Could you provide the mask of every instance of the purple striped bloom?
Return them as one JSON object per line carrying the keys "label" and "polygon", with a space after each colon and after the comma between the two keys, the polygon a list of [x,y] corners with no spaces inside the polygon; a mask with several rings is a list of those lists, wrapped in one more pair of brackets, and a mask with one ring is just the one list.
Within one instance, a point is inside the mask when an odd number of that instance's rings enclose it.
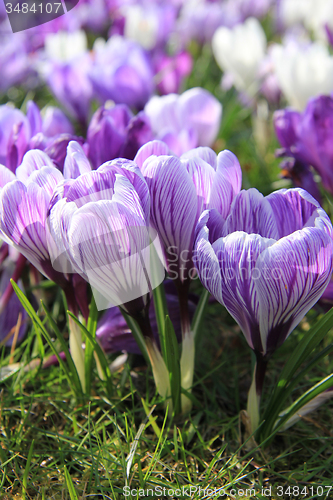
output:
{"label": "purple striped bloom", "polygon": [[196,225],[200,215],[205,209],[214,208],[227,217],[233,199],[240,190],[241,186],[241,169],[238,161],[234,154],[226,150],[216,155],[214,151],[207,147],[200,147],[187,152],[179,158],[171,155],[167,145],[159,141],[152,141],[141,148],[135,158],[149,186],[151,205],[151,224],[158,233],[163,243],[170,276],[183,283],[189,276],[190,270],[193,266],[192,259],[192,251]]}
{"label": "purple striped bloom", "polygon": [[[53,261],[53,265],[62,267],[62,255],[70,261],[73,270],[83,276],[102,297],[95,295],[98,308],[106,308],[110,302],[114,305],[121,305],[133,315],[147,306],[150,287],[157,286],[149,282],[149,265],[148,261],[150,241],[149,226],[149,194],[148,187],[137,165],[130,160],[118,159],[104,164],[95,171],[86,172],[74,180],[67,181],[63,187],[55,193],[50,205],[50,227],[57,247]],[[160,284],[164,277],[164,269],[158,278]]]}
{"label": "purple striped bloom", "polygon": [[[47,225],[49,204],[54,191],[64,180],[63,176],[44,152],[37,150],[32,150],[25,154],[22,163],[16,172],[16,177],[5,167],[0,168],[0,224],[1,238],[23,255],[45,276],[54,281],[63,288],[66,294],[69,307],[74,313],[78,313],[78,305],[83,313],[87,317],[87,304],[83,296],[82,279],[78,276],[67,276],[62,272],[55,270],[51,262],[51,256],[54,252],[54,242]],[[75,297],[75,288],[80,293]]]}
{"label": "purple striped bloom", "polygon": [[329,283],[332,272],[333,229],[329,218],[316,201],[305,191],[301,189],[280,190],[264,197],[255,189],[239,192],[234,200],[228,217],[223,217],[215,210],[205,212],[199,221],[195,246],[195,262],[199,276],[203,284],[220,303],[224,305],[240,326],[249,345],[261,359],[267,359],[280,346],[309,310],[318,300]]}

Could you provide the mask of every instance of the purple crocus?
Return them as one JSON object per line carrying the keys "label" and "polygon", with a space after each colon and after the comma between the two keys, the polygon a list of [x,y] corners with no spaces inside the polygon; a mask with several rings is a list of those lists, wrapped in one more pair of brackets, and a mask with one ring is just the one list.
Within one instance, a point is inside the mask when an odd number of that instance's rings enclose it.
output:
{"label": "purple crocus", "polygon": [[54,265],[57,266],[57,260],[64,253],[75,271],[83,276],[105,299],[114,305],[121,305],[126,311],[134,316],[145,308],[148,302],[150,285],[147,281],[145,253],[149,247],[149,193],[147,185],[140,171],[135,163],[124,159],[118,159],[104,164],[95,171],[86,172],[75,179],[67,181],[61,189],[62,194],[56,190],[50,206],[50,228],[57,247],[54,257]]}
{"label": "purple crocus", "polygon": [[49,226],[56,245],[54,254],[53,265],[68,272],[68,260],[71,265],[70,271],[78,273],[91,284],[98,309],[104,309],[113,305],[118,305],[137,322],[145,338],[146,350],[151,362],[157,388],[162,396],[170,395],[167,369],[156,344],[150,325],[148,312],[151,289],[159,285],[164,280],[164,267],[154,265],[152,274],[152,251],[160,251],[157,237],[149,229],[149,220],[150,204],[148,187],[138,167],[132,160],[118,159],[102,165],[96,170],[82,174],[74,180],[69,180],[55,193],[50,205]]}
{"label": "purple crocus", "polygon": [[[0,170],[0,178],[3,187],[0,192],[0,223],[1,237],[29,260],[43,275],[54,281],[64,289],[69,307],[74,313],[78,315],[78,306],[75,295],[73,277],[68,277],[52,268],[50,253],[54,244],[47,225],[48,207],[54,190],[63,180],[63,175],[53,164],[46,154],[37,150],[28,152],[25,156],[21,165],[17,170],[17,176],[11,175],[11,177],[5,175],[7,169]],[[88,314],[86,301],[80,301],[79,306],[86,318]]]}
{"label": "purple crocus", "polygon": [[192,88],[181,95],[171,94],[160,97],[156,96],[152,97],[145,107],[144,110],[151,122],[152,128],[156,137],[166,143],[175,154],[180,156],[182,153],[199,146],[211,146],[216,138],[220,127],[222,112],[222,106],[216,98],[207,91],[201,88]]}
{"label": "purple crocus", "polygon": [[140,147],[147,142],[153,139],[153,135],[148,117],[142,111],[134,117],[127,105],[121,104],[110,108],[102,107],[97,110],[93,116],[88,128],[87,135],[87,142],[88,156],[92,163],[94,169],[96,169],[105,162],[119,157],[131,159],[132,160]]}
{"label": "purple crocus", "polygon": [[[188,308],[188,293],[190,281],[194,271],[192,256],[196,225],[202,211],[210,207],[216,208],[227,217],[232,200],[241,188],[241,170],[237,158],[230,151],[223,151],[217,156],[209,147],[201,147],[190,151],[179,158],[171,155],[166,144],[159,141],[154,141],[147,144],[140,149],[135,159],[140,167],[149,187],[150,197],[151,224],[160,237],[163,247],[170,277],[174,280],[177,287],[180,301],[183,344],[181,361],[182,387],[189,391],[192,385],[194,365],[194,339],[190,327]],[[183,396],[182,406],[185,412],[190,407]]]}
{"label": "purple crocus", "polygon": [[151,64],[144,50],[135,42],[124,38],[120,36],[114,35],[104,44],[100,38],[94,45],[94,61],[89,71],[89,75],[95,95],[103,103],[110,99],[118,104],[122,103],[141,110],[153,92],[153,73]]}
{"label": "purple crocus", "polygon": [[240,326],[249,345],[256,354],[257,364],[254,381],[249,394],[249,411],[252,421],[252,431],[257,428],[259,416],[259,404],[263,381],[268,359],[276,349],[280,346],[309,310],[318,300],[329,283],[332,272],[333,229],[329,218],[316,201],[305,191],[301,189],[280,190],[271,194],[265,198],[254,188],[240,193],[234,199],[228,217],[222,216],[215,209],[203,213],[198,225],[195,246],[195,262],[200,279],[203,284],[220,303],[224,305]]}
{"label": "purple crocus", "polygon": [[23,157],[28,150],[35,149],[39,149],[45,151],[59,169],[63,170],[63,163],[69,141],[75,139],[79,141],[82,140],[73,135],[73,129],[69,121],[60,109],[50,107],[46,109],[46,113],[44,118],[42,118],[39,108],[33,101],[28,101],[26,116],[20,111],[7,105],[0,106],[0,162],[13,172],[22,163]]}
{"label": "purple crocus", "polygon": [[333,194],[333,144],[332,140],[333,134],[333,97],[327,96],[321,96],[316,98],[310,99],[304,112],[300,113],[291,109],[279,110],[274,115],[274,124],[277,136],[284,149],[278,151],[278,155],[283,156],[292,157],[296,160],[312,166],[318,172],[321,177],[324,188]]}

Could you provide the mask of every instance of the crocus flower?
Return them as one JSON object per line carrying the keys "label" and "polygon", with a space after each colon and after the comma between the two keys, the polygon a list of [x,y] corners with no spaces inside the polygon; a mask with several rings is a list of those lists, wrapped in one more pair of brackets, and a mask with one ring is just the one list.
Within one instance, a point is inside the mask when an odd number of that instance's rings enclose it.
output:
{"label": "crocus flower", "polygon": [[[136,156],[135,160],[140,167],[149,187],[151,204],[151,224],[159,235],[164,249],[168,272],[174,280],[178,290],[180,302],[183,339],[183,345],[181,361],[182,385],[186,390],[190,390],[192,384],[194,364],[194,339],[190,329],[190,324],[187,305],[188,300],[188,289],[193,270],[192,253],[196,225],[201,212],[209,207],[215,207],[226,217],[233,199],[240,189],[241,185],[241,170],[237,159],[230,151],[223,151],[217,156],[209,147],[193,149],[179,158],[171,155],[166,144],[158,141],[153,141],[142,147]],[[186,409],[185,397],[182,406]]]}
{"label": "crocus flower", "polygon": [[329,283],[332,271],[333,229],[329,218],[316,201],[303,189],[280,190],[271,194],[265,198],[255,189],[239,192],[233,201],[229,215],[225,218],[214,210],[203,213],[198,225],[198,231],[195,243],[195,262],[199,276],[203,284],[220,303],[224,305],[240,326],[249,345],[257,356],[257,365],[249,395],[248,409],[252,422],[252,431],[257,429],[259,418],[259,405],[264,375],[269,357],[280,346],[309,310],[318,300]]}
{"label": "crocus flower", "polygon": [[38,65],[41,76],[45,79],[55,96],[63,105],[82,125],[86,125],[90,108],[90,101],[92,98],[92,87],[88,75],[92,62],[91,56],[87,51],[87,45],[86,36],[83,31],[79,31],[72,33],[67,33],[61,31],[55,34],[48,34],[45,41],[45,51]]}
{"label": "crocus flower", "polygon": [[166,42],[174,26],[176,15],[176,10],[172,5],[164,4],[156,4],[152,3],[144,6],[138,4],[125,6],[119,11],[124,17],[124,35],[125,37],[138,43],[146,50],[151,50],[155,48],[159,45],[165,45]]}
{"label": "crocus flower", "polygon": [[[1,190],[0,195],[0,225],[1,235],[4,240],[15,248],[23,255],[44,275],[59,285],[65,293],[69,310],[77,316],[80,309],[87,320],[88,314],[87,298],[85,294],[86,290],[80,276],[66,274],[53,268],[50,255],[54,253],[54,242],[48,226],[48,208],[54,190],[63,180],[63,175],[53,164],[46,154],[37,150],[26,153],[22,163],[17,170],[17,177],[13,181],[7,178],[7,182]],[[82,349],[81,333],[74,322],[70,320],[70,343],[73,360],[77,368],[83,390],[85,390],[84,357]]]}
{"label": "crocus flower", "polygon": [[205,0],[187,0],[182,6],[177,23],[176,32],[184,45],[193,40],[201,44],[211,42],[213,36],[218,27],[223,26],[231,27],[236,23],[241,21],[240,14],[234,10],[231,11],[225,3],[217,2],[209,2]]}
{"label": "crocus flower", "polygon": [[140,147],[147,142],[153,139],[153,135],[148,117],[142,111],[134,117],[128,106],[124,105],[116,105],[111,108],[102,107],[97,110],[93,116],[89,125],[87,133],[87,137],[88,155],[95,169],[107,161],[120,157],[127,158],[132,160]]}
{"label": "crocus flower", "polygon": [[24,154],[29,150],[34,149],[39,149],[45,151],[54,162],[59,169],[62,170],[64,157],[66,153],[66,149],[69,141],[75,139],[80,141],[80,139],[73,135],[73,129],[70,123],[63,113],[56,108],[46,108],[45,118],[43,118],[37,105],[32,101],[28,101],[26,116],[20,111],[7,105],[0,106],[0,162],[13,172],[22,162]]}
{"label": "crocus flower", "polygon": [[145,107],[144,110],[151,122],[152,128],[157,138],[166,143],[169,147],[176,155],[180,155],[185,152],[198,146],[211,146],[216,138],[219,130],[222,113],[222,107],[218,100],[207,91],[201,88],[193,88],[180,95],[172,94],[160,97],[156,96],[152,97]]}
{"label": "crocus flower", "polygon": [[[0,69],[1,73],[0,88],[0,92],[6,92],[10,87],[22,84],[29,80],[29,77],[33,76],[34,74],[31,55],[29,55],[26,37],[20,33],[13,34],[12,32],[6,33],[3,30],[0,34],[1,53],[0,56]],[[8,19],[6,12],[5,14],[6,19]],[[5,28],[2,24],[1,29]]]}
{"label": "crocus flower", "polygon": [[73,127],[71,123],[63,112],[58,108],[52,106],[48,106],[45,111],[42,123],[42,133],[47,137],[53,137],[59,134],[67,133],[68,134],[74,135],[74,131]]}
{"label": "crocus flower", "polygon": [[274,115],[274,123],[276,134],[283,148],[277,152],[279,156],[293,157],[297,162],[301,162],[312,166],[320,174],[323,185],[327,190],[333,193],[333,148],[332,144],[333,124],[333,98],[329,96],[320,96],[309,101],[306,108],[302,114],[292,109],[279,110]]}
{"label": "crocus flower", "polygon": [[94,61],[92,66],[89,71],[89,77],[92,84],[94,92],[98,99],[103,103],[110,99],[117,104],[123,103],[141,110],[153,92],[153,74],[152,67],[147,55],[137,43],[119,36],[113,36],[106,42],[100,39],[95,42],[94,47]]}
{"label": "crocus flower", "polygon": [[309,99],[322,94],[328,94],[333,91],[333,56],[330,56],[327,47],[317,41],[304,47],[294,42],[289,42],[286,46],[277,44],[272,47],[271,52],[273,63],[280,88],[290,105],[300,111],[304,109]]}
{"label": "crocus flower", "polygon": [[225,73],[231,77],[234,84],[237,90],[246,92],[249,96],[253,96],[259,88],[258,83],[258,72],[261,62],[265,56],[266,44],[266,37],[259,21],[255,18],[249,18],[242,24],[236,25],[232,30],[225,27],[221,27],[217,29],[212,40],[213,53],[218,64]]}
{"label": "crocus flower", "polygon": [[158,245],[158,240],[149,229],[149,215],[150,209],[148,187],[138,167],[134,162],[122,158],[104,164],[95,171],[87,172],[72,180],[67,181],[55,194],[50,204],[49,224],[56,246],[53,256],[53,266],[68,271],[68,260],[74,270],[90,283],[93,289],[97,307],[101,309],[120,304],[121,308],[137,321],[145,337],[146,348],[152,365],[155,381],[160,394],[164,396],[170,395],[167,369],[155,342],[149,321],[148,312],[150,293],[151,289],[159,285],[164,279],[164,265],[155,265],[152,273],[152,253],[151,238],[154,242],[153,246]]}

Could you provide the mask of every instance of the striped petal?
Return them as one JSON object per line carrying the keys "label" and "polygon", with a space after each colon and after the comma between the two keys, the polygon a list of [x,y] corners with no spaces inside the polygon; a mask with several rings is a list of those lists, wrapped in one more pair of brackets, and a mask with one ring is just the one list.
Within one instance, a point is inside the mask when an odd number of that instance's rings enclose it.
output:
{"label": "striped petal", "polygon": [[13,180],[17,179],[16,178],[15,174],[5,166],[0,164],[0,189],[4,187],[5,185]]}
{"label": "striped petal", "polygon": [[91,171],[91,166],[89,161],[84,152],[83,148],[79,143],[75,141],[71,141],[68,145],[67,150],[66,158],[65,158],[63,174],[65,179],[74,179],[78,177],[82,174]]}
{"label": "striped petal", "polygon": [[279,235],[272,207],[269,202],[265,199],[261,193],[255,189],[251,189],[247,190],[242,190],[234,199],[229,216],[227,217],[224,232],[225,235],[237,231],[244,231],[250,234],[259,234],[266,238],[273,238],[278,239]]}
{"label": "striped petal", "polygon": [[31,150],[27,152],[24,156],[21,164],[16,170],[16,177],[23,182],[27,180],[31,173],[35,171],[40,169],[45,166],[54,167],[55,165],[46,153],[42,151],[35,149],[37,150]]}
{"label": "striped petal", "polygon": [[64,179],[62,174],[59,170],[54,167],[44,167],[39,170],[34,171],[28,178],[25,184],[27,186],[32,183],[36,184],[41,188],[46,191],[50,198],[58,184],[62,183]]}
{"label": "striped petal", "polygon": [[217,165],[215,178],[211,193],[209,207],[212,208],[216,208],[223,217],[226,218],[230,211],[231,204],[236,195],[240,192],[242,180],[242,173],[240,165],[236,156],[228,150],[223,150],[217,157]]}
{"label": "striped petal", "polygon": [[88,278],[91,285],[114,305],[119,305],[144,295],[148,293],[150,284],[147,280],[146,274],[142,262],[146,263],[145,256],[145,251],[149,246],[149,232],[144,220],[139,218],[124,206],[120,205],[113,201],[103,200],[98,202],[90,203],[76,211],[72,218],[66,235],[70,257],[79,272]]}
{"label": "striped petal", "polygon": [[308,193],[304,190],[299,188],[295,188],[291,189],[282,189],[267,196],[266,199],[270,204],[273,210],[274,215],[279,233],[279,237],[281,238],[290,234],[295,231],[303,228],[319,206],[318,202]]}
{"label": "striped petal", "polygon": [[191,159],[199,157],[200,158],[209,164],[216,170],[217,166],[217,156],[215,152],[209,147],[205,147],[201,146],[203,147],[198,147],[190,150],[181,155],[181,159]]}
{"label": "striped petal", "polygon": [[255,284],[258,280],[262,280],[262,276],[256,267],[256,263],[261,253],[275,243],[274,239],[264,238],[257,234],[248,234],[239,231],[217,240],[212,246],[218,260],[220,266],[222,283],[221,281],[223,303],[230,313],[240,326],[248,343],[252,349],[261,352],[263,348],[259,330],[260,314],[263,311],[259,309],[260,301]]}
{"label": "striped petal", "polygon": [[168,146],[163,142],[158,140],[154,140],[147,143],[141,147],[134,158],[134,162],[138,165],[141,170],[146,159],[153,155],[157,156],[166,155],[171,155],[171,152]]}
{"label": "striped petal", "polygon": [[[206,225],[203,225],[199,231],[195,243],[193,261],[197,270],[200,280],[207,290],[221,303],[223,303],[222,294],[222,278],[218,259],[211,245],[209,237],[209,231]],[[208,212],[205,212],[203,218],[208,219]]]}
{"label": "striped petal", "polygon": [[[171,254],[174,263],[174,254],[178,259],[178,270],[182,267],[190,265],[194,238],[194,231],[199,216],[198,209],[198,203],[195,188],[189,175],[185,167],[177,157],[161,156],[159,157],[152,157],[146,161],[143,167],[143,172],[149,188],[151,199],[151,223],[158,233],[163,243],[166,253]],[[179,262],[180,255],[183,262]]]}
{"label": "striped petal", "polygon": [[211,190],[214,182],[215,172],[214,168],[199,157],[194,157],[189,159],[185,159],[181,158],[181,162],[185,167],[191,178],[196,190],[198,201],[198,213],[200,213],[208,208],[210,198],[211,194]]}
{"label": "striped petal", "polygon": [[26,187],[21,181],[13,181],[5,186],[0,195],[0,227],[2,232],[5,236],[7,242],[15,247],[21,253],[36,267],[44,274],[41,264],[44,260],[49,260],[49,254],[47,248],[45,223],[46,219],[48,203],[50,198],[46,191],[33,182]]}
{"label": "striped petal", "polygon": [[319,228],[311,227],[293,233],[277,242],[259,256],[256,267],[260,270],[265,270],[266,278],[256,281],[256,289],[258,294],[260,306],[259,312],[260,324],[260,331],[264,352],[273,352],[284,340],[321,296],[330,280],[332,272],[332,255],[333,245],[331,237]]}

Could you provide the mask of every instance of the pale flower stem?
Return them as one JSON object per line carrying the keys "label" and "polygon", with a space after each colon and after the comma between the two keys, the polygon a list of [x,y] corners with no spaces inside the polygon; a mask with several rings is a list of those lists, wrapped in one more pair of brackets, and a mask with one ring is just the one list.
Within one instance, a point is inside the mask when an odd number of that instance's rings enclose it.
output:
{"label": "pale flower stem", "polygon": [[80,380],[83,392],[85,393],[86,388],[85,381],[85,371],[84,354],[84,350],[82,346],[82,337],[80,328],[74,320],[69,315],[69,342],[70,352]]}
{"label": "pale flower stem", "polygon": [[[180,358],[181,380],[181,385],[187,392],[191,392],[193,381],[194,368],[195,352],[195,341],[193,333],[194,332],[188,331],[183,337],[181,359]],[[183,414],[187,413],[191,410],[192,406],[192,402],[185,394],[181,394],[181,410]]]}
{"label": "pale flower stem", "polygon": [[261,354],[256,354],[257,360],[254,370],[253,375],[251,386],[248,394],[247,411],[251,424],[251,433],[254,433],[257,429],[259,425],[260,421],[260,404],[264,380],[265,375],[267,366],[267,358],[265,359]]}
{"label": "pale flower stem", "polygon": [[[181,319],[182,337],[182,351],[180,360],[181,380],[181,387],[188,392],[191,392],[193,381],[195,354],[195,341],[193,332],[191,331],[188,304],[188,297],[189,281],[185,281],[184,283],[179,283],[177,284],[179,299]],[[181,394],[181,410],[182,414],[188,413],[192,407],[192,402],[185,394]]]}
{"label": "pale flower stem", "polygon": [[256,364],[253,374],[252,382],[250,388],[248,395],[247,408],[247,413],[249,417],[251,425],[251,434],[258,428],[260,416],[259,410],[260,406],[260,402],[261,396],[257,394],[256,379],[256,374],[257,366]]}
{"label": "pale flower stem", "polygon": [[169,406],[169,410],[168,414],[172,417],[173,408],[171,396],[171,389],[170,385],[169,374],[166,365],[155,341],[147,337],[145,338],[146,346],[152,369],[153,375],[157,390],[160,395],[161,396],[166,399],[166,402]]}

